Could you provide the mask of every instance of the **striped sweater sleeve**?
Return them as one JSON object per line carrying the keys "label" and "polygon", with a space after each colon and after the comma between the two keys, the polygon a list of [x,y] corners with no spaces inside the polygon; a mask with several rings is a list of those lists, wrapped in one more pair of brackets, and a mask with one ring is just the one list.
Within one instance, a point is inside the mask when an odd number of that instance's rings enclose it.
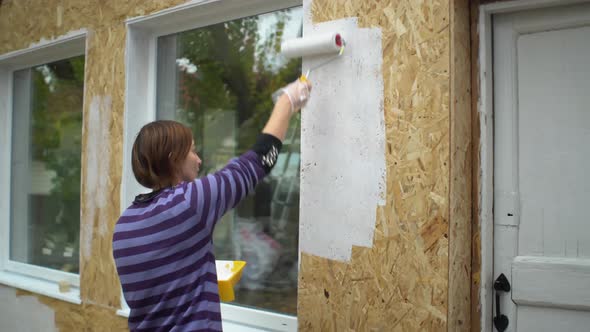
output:
{"label": "striped sweater sleeve", "polygon": [[260,180],[268,173],[265,170],[260,156],[253,151],[249,151],[244,154],[231,160],[224,168],[212,174],[206,176],[195,181],[195,187],[197,196],[204,197],[202,218],[205,218],[207,227],[211,232],[215,224],[227,211],[233,208],[246,196],[254,192],[255,187]]}

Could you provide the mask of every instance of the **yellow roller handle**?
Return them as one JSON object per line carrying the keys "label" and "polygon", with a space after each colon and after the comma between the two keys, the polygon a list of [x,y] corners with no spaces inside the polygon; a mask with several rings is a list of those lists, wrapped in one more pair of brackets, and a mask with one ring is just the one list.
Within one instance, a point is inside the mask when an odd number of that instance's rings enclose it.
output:
{"label": "yellow roller handle", "polygon": [[305,83],[309,82],[308,81],[308,77],[310,73],[311,69],[307,69],[309,70],[304,74],[301,75],[299,79],[301,81]]}

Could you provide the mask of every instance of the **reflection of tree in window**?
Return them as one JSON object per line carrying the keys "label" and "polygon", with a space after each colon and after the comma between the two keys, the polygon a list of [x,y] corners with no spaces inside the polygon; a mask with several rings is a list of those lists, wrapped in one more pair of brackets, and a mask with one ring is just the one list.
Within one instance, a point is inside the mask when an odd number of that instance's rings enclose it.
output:
{"label": "reflection of tree in window", "polygon": [[[273,107],[271,96],[274,91],[297,78],[300,73],[301,59],[288,61],[278,55],[282,39],[300,36],[302,16],[301,7],[267,14],[230,21],[160,38],[159,43],[159,72],[168,77],[171,70],[176,70],[176,88],[174,97],[165,98],[166,86],[175,83],[168,81],[158,81],[158,99],[175,101],[175,109],[166,111],[170,106],[158,103],[158,117],[175,119],[190,126],[195,136],[195,143],[203,160],[202,176],[225,165],[229,159],[249,149],[262,129]],[[248,198],[219,222],[214,235],[216,259],[245,259],[248,263],[236,295],[236,303],[296,314],[299,183],[299,120],[294,119],[277,165],[271,174],[257,187],[256,194]],[[289,151],[293,153],[287,166],[286,157]],[[290,190],[289,200],[284,199]],[[164,60],[172,52],[171,59]]]}
{"label": "reflection of tree in window", "polygon": [[[84,80],[84,56],[78,57],[33,68],[31,75],[32,86],[31,151],[32,165],[39,164],[43,173],[37,176],[52,178],[49,192],[31,194],[29,205],[32,211],[30,223],[32,232],[30,239],[32,258],[30,263],[75,273],[79,272],[78,252],[79,244],[80,200],[80,184],[83,86]],[[33,172],[32,177],[36,176]]]}

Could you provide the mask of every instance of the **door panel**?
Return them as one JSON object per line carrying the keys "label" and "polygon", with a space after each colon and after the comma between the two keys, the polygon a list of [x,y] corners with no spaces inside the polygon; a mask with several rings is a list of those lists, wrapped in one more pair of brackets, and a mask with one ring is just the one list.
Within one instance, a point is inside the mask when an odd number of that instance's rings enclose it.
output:
{"label": "door panel", "polygon": [[512,285],[511,293],[500,296],[501,311],[510,319],[507,331],[590,331],[590,79],[590,4],[584,4],[497,15],[493,16],[494,32],[494,267],[494,276],[505,274]]}
{"label": "door panel", "polygon": [[590,311],[590,260],[586,259],[565,258],[559,257],[517,256],[512,263],[512,300],[518,305],[554,307]]}
{"label": "door panel", "polygon": [[[588,331],[590,326],[590,316],[588,312],[580,311],[559,309],[542,307],[526,306],[519,308],[518,315],[519,315],[518,326],[519,331],[561,331],[565,332],[574,331]],[[573,324],[578,324],[578,328],[573,327]]]}
{"label": "door panel", "polygon": [[519,256],[535,253],[547,256],[568,257],[590,257],[590,237],[588,208],[581,208],[590,203],[590,184],[586,174],[590,167],[589,145],[590,141],[590,26],[520,35],[517,42],[518,90],[518,157],[518,174],[521,209],[519,239]]}

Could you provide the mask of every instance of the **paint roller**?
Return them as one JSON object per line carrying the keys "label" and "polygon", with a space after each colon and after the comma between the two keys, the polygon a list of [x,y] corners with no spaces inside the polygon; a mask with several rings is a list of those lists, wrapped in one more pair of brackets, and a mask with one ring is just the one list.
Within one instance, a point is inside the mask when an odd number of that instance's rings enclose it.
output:
{"label": "paint roller", "polygon": [[307,56],[318,56],[323,55],[336,54],[335,56],[330,58],[326,61],[320,63],[309,69],[306,74],[300,77],[301,81],[306,81],[311,71],[329,63],[341,56],[344,52],[345,42],[340,33],[335,32],[331,33],[314,35],[310,37],[298,38],[285,41],[281,44],[281,54],[287,58],[293,58]]}

